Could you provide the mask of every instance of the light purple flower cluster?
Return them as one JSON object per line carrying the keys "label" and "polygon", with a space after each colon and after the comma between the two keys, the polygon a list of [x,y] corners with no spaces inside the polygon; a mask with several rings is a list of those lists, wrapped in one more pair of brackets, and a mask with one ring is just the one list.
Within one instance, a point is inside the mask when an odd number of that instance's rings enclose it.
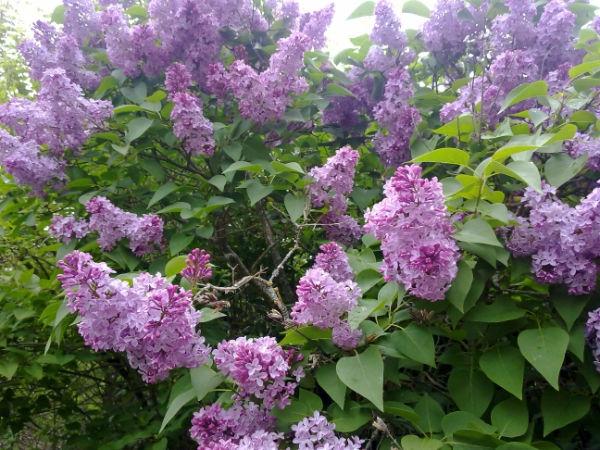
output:
{"label": "light purple flower cluster", "polygon": [[181,271],[181,275],[189,281],[193,285],[200,281],[210,279],[212,276],[212,269],[210,265],[211,255],[203,249],[195,248],[188,255],[186,259],[186,267]]}
{"label": "light purple flower cluster", "polygon": [[521,50],[503,52],[498,55],[490,67],[485,78],[479,77],[460,89],[458,99],[453,102],[445,104],[440,111],[440,117],[445,121],[451,120],[463,113],[475,113],[477,104],[481,104],[481,114],[489,124],[494,124],[507,114],[514,111],[519,111],[533,105],[532,101],[519,103],[501,115],[498,114],[505,97],[513,89],[523,83],[531,82],[537,79],[538,68],[534,60],[529,53]]}
{"label": "light purple flower cluster", "polygon": [[414,165],[399,167],[393,177],[387,181],[384,188],[385,198],[365,213],[365,230],[373,234],[380,240],[384,258],[382,270],[386,281],[396,281],[404,285],[410,294],[431,301],[442,300],[457,272],[457,262],[460,255],[456,244],[452,236],[453,224],[444,202],[442,186],[435,178],[429,180],[421,177],[421,167]]}
{"label": "light purple flower cluster", "polygon": [[275,407],[283,408],[289,404],[290,399],[304,373],[300,366],[294,369],[293,365],[301,360],[302,356],[294,350],[285,350],[279,346],[274,338],[270,337],[252,338],[240,337],[234,340],[221,342],[213,353],[215,363],[218,369],[225,375],[230,377],[239,387],[238,396],[241,400],[252,397],[261,400],[264,407],[268,409]]}
{"label": "light purple flower cluster", "polygon": [[171,119],[174,123],[173,132],[178,139],[182,140],[184,148],[189,154],[211,156],[214,152],[215,146],[212,123],[204,117],[200,99],[187,90],[191,83],[191,75],[183,64],[175,63],[167,69],[165,84],[170,97],[174,104],[171,114]]}
{"label": "light purple flower cluster", "polygon": [[401,25],[399,20],[395,14],[391,4],[386,0],[380,0],[377,4],[374,12],[375,16],[375,23],[371,35],[371,41],[375,44],[381,46],[387,46],[391,48],[400,50],[405,48],[407,41],[406,35],[401,30]]}
{"label": "light purple flower cluster", "polygon": [[600,308],[589,312],[588,317],[586,324],[585,334],[588,344],[592,351],[594,359],[594,364],[597,370],[600,372]]}
{"label": "light purple flower cluster", "polygon": [[573,140],[564,142],[564,150],[573,158],[578,158],[584,155],[587,155],[587,167],[595,171],[600,171],[600,138],[596,138],[586,134],[578,133]]}
{"label": "light purple flower cluster", "polygon": [[141,216],[121,210],[104,197],[93,197],[86,205],[86,209],[90,216],[89,220],[79,220],[71,216],[63,216],[57,215],[53,216],[49,232],[55,238],[64,242],[68,242],[75,238],[80,239],[92,232],[98,233],[98,244],[105,251],[111,251],[118,241],[125,238],[129,240],[129,248],[138,255],[148,254],[162,246],[163,238],[163,221],[158,215],[148,214]]}
{"label": "light purple flower cluster", "polygon": [[123,210],[117,207],[104,197],[99,196],[93,198],[85,205],[90,217],[88,223],[89,230],[98,233],[98,244],[104,251],[110,251],[118,241],[125,238],[129,240],[129,247],[135,254],[142,255],[149,253],[161,247],[163,240],[163,221],[159,216],[152,214],[147,214],[140,216]]}
{"label": "light purple flower cluster", "polygon": [[308,189],[312,205],[316,207],[329,206],[329,211],[319,220],[324,226],[328,239],[335,240],[343,243],[350,244],[360,237],[360,227],[352,217],[346,214],[348,206],[347,198],[352,191],[354,183],[354,177],[356,165],[360,156],[358,152],[347,145],[341,148],[322,166],[312,168],[308,175],[314,180]]}
{"label": "light purple flower cluster", "polygon": [[421,118],[419,111],[409,103],[414,93],[409,73],[404,67],[397,67],[388,73],[383,100],[377,104],[374,110],[374,116],[381,126],[387,129],[387,133],[379,132],[375,139],[375,149],[384,163],[389,166],[395,166],[410,159],[409,147],[411,138]]}
{"label": "light purple flower cluster", "polygon": [[[40,91],[36,100],[16,98],[0,106],[0,123],[10,128],[14,136],[2,131],[0,139],[3,143],[0,155],[0,162],[15,178],[18,183],[29,185],[37,195],[41,195],[45,186],[53,181],[64,179],[65,154],[67,150],[77,153],[92,133],[102,128],[107,118],[111,115],[112,107],[110,102],[98,100],[91,100],[84,98],[80,87],[70,81],[62,69],[48,69],[42,77]],[[48,153],[40,152],[40,146],[48,147]]]}
{"label": "light purple flower cluster", "polygon": [[360,289],[353,279],[353,273],[345,253],[336,243],[329,243],[321,246],[320,251],[316,258],[316,263],[300,280],[296,290],[298,299],[292,308],[291,317],[294,322],[299,325],[311,325],[321,328],[333,328],[332,340],[338,347],[348,350],[355,348],[359,343],[362,336],[360,330],[353,330],[345,319],[346,314],[355,307],[361,295]]}
{"label": "light purple flower cluster", "polygon": [[364,441],[355,436],[348,438],[337,437],[334,432],[336,425],[331,423],[316,410],[312,416],[304,419],[291,427],[294,434],[293,443],[298,445],[298,450],[360,450],[363,442]]}
{"label": "light purple flower cluster", "polygon": [[596,280],[599,269],[596,260],[600,255],[600,242],[597,231],[600,226],[600,188],[595,189],[574,208],[556,198],[556,190],[548,185],[544,185],[542,194],[538,193],[528,187],[522,201],[531,210],[527,218],[520,217],[507,242],[508,247],[516,256],[532,256],[532,271],[540,282],[550,284],[565,284],[573,296],[592,292],[596,285]]}
{"label": "light purple flower cluster", "polygon": [[[267,440],[275,441],[280,439],[281,435],[273,433],[275,426],[275,419],[267,410],[252,402],[236,402],[228,409],[224,409],[217,403],[201,409],[193,415],[190,435],[199,445],[198,449],[239,449],[243,440],[245,445],[249,442]],[[268,445],[259,449],[270,448]],[[245,437],[251,441],[244,441]]]}
{"label": "light purple flower cluster", "polygon": [[204,363],[209,359],[210,350],[204,343],[204,339],[195,330],[201,314],[192,307],[191,293],[170,283],[162,277],[143,273],[134,278],[132,287],[123,281],[111,277],[112,270],[104,263],[95,263],[90,254],[74,251],[58,263],[63,272],[58,278],[67,297],[69,309],[79,315],[78,329],[86,344],[97,351],[109,350],[126,352],[130,364],[139,371],[146,382],[153,383],[166,378],[171,370],[180,367],[194,368]]}
{"label": "light purple flower cluster", "polygon": [[84,237],[89,233],[89,229],[87,221],[78,219],[71,215],[68,216],[54,215],[51,220],[51,224],[49,228],[49,233],[54,237],[62,242],[67,243],[74,239],[80,239]]}
{"label": "light purple flower cluster", "polygon": [[65,33],[53,25],[39,20],[33,27],[34,35],[33,39],[27,39],[20,44],[19,50],[29,66],[31,78],[41,80],[48,69],[62,69],[69,79],[75,83],[89,89],[93,89],[98,85],[100,78],[97,73],[87,69],[88,60],[79,47],[76,37]]}
{"label": "light purple flower cluster", "polygon": [[237,101],[240,113],[244,117],[261,124],[271,121],[281,119],[292,100],[291,96],[305,92],[309,86],[299,72],[303,65],[303,56],[305,52],[322,44],[324,32],[333,15],[333,9],[330,7],[301,18],[301,31],[296,30],[289,36],[278,41],[278,50],[271,56],[268,68],[259,73],[245,62],[241,60],[236,60],[227,68],[220,64],[213,65],[208,76],[207,85],[213,94],[222,96],[229,91]]}

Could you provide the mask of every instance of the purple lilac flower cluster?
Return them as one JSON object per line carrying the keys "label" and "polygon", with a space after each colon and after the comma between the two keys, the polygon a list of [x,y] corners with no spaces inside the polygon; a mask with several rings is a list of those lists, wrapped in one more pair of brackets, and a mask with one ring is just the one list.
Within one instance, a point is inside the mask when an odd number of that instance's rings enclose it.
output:
{"label": "purple lilac flower cluster", "polygon": [[181,275],[185,278],[193,285],[200,281],[210,279],[212,276],[212,269],[210,265],[211,255],[203,249],[195,248],[188,255],[186,259],[186,267],[181,271]]}
{"label": "purple lilac flower cluster", "polygon": [[186,151],[193,155],[200,154],[210,156],[214,153],[215,146],[212,123],[205,118],[200,100],[188,90],[189,85],[191,81],[191,75],[183,64],[177,63],[167,69],[165,83],[170,97],[174,104],[171,114],[171,119],[174,124],[173,131],[176,137],[184,142],[183,146]]}
{"label": "purple lilac flower cluster", "polygon": [[[224,409],[217,403],[201,409],[193,415],[190,435],[199,445],[198,449],[217,449],[222,448],[237,449],[245,438],[249,438],[251,442],[265,440],[275,441],[280,439],[281,435],[273,433],[275,426],[275,418],[264,408],[252,402],[235,402],[230,408]],[[257,448],[271,448],[267,446]]]}
{"label": "purple lilac flower cluster", "polygon": [[292,427],[292,431],[294,432],[293,443],[297,445],[299,450],[316,450],[320,449],[337,450],[360,450],[363,442],[364,441],[355,436],[348,438],[341,438],[336,436],[334,432],[336,426],[331,423],[316,410],[313,415],[304,419]]}
{"label": "purple lilac flower cluster", "polygon": [[90,254],[74,251],[58,263],[63,272],[58,278],[67,297],[69,309],[79,315],[78,329],[86,344],[97,351],[110,350],[126,352],[130,364],[139,371],[146,382],[153,383],[166,378],[171,370],[180,367],[194,368],[208,361],[210,351],[195,328],[201,315],[192,306],[191,293],[170,283],[162,277],[143,273],[134,278],[132,287],[123,281],[111,277],[112,270],[104,263],[95,263]]}
{"label": "purple lilac flower cluster", "polygon": [[374,116],[381,126],[386,129],[387,133],[379,132],[374,141],[375,149],[384,163],[389,166],[394,166],[410,159],[409,145],[413,133],[421,119],[419,111],[409,103],[414,93],[409,72],[403,67],[397,67],[389,72],[382,101],[378,103],[374,110]]}
{"label": "purple lilac flower cluster", "polygon": [[528,218],[521,217],[517,219],[518,223],[514,228],[507,241],[508,248],[517,256],[532,256],[532,271],[540,282],[550,284],[565,284],[573,296],[592,292],[596,285],[596,280],[599,269],[596,260],[600,255],[600,248],[597,230],[600,225],[600,188],[596,188],[574,208],[556,198],[556,189],[546,184],[541,194],[528,187],[522,201],[530,210]]}
{"label": "purple lilac flower cluster", "polygon": [[442,186],[435,178],[429,180],[421,177],[421,167],[414,165],[399,167],[394,175],[386,183],[384,189],[385,199],[375,205],[365,213],[365,230],[373,234],[380,240],[384,258],[382,270],[386,281],[396,281],[404,285],[408,292],[414,296],[433,301],[442,300],[457,272],[457,262],[460,256],[456,243],[452,236],[453,224],[444,202]]}
{"label": "purple lilac flower cluster", "polygon": [[592,351],[594,359],[594,364],[597,370],[600,372],[600,308],[589,312],[588,319],[586,323],[585,335],[588,343]]}
{"label": "purple lilac flower cluster", "polygon": [[322,244],[314,266],[306,272],[300,280],[296,290],[298,299],[292,308],[291,317],[294,322],[299,325],[311,325],[321,328],[333,328],[332,340],[339,347],[346,350],[354,349],[359,343],[363,333],[358,330],[353,330],[345,319],[346,314],[356,306],[361,295],[360,289],[353,279],[353,272],[349,265],[347,256],[338,244],[332,243]]}
{"label": "purple lilac flower cluster", "polygon": [[346,214],[348,206],[347,198],[352,191],[354,183],[354,177],[356,165],[360,156],[358,152],[347,145],[341,148],[322,166],[312,168],[308,175],[314,180],[308,189],[312,205],[318,207],[328,206],[329,210],[320,220],[324,225],[328,239],[334,240],[344,243],[349,244],[360,238],[360,227],[352,217]]}
{"label": "purple lilac flower cluster", "polygon": [[586,134],[578,133],[573,140],[567,141],[564,144],[565,151],[573,158],[578,158],[584,155],[588,156],[586,164],[589,169],[596,171],[600,171],[600,138],[596,138]]}
{"label": "purple lilac flower cluster", "polygon": [[252,397],[261,400],[264,407],[268,409],[275,407],[283,408],[288,405],[300,379],[305,375],[300,365],[294,369],[293,365],[302,360],[302,356],[293,350],[285,350],[279,346],[274,338],[270,337],[252,338],[240,337],[234,340],[221,342],[213,353],[215,363],[218,369],[225,375],[230,377],[239,387],[238,396],[241,400]]}
{"label": "purple lilac flower cluster", "polygon": [[52,236],[64,242],[68,242],[74,238],[81,238],[92,232],[98,233],[98,244],[105,251],[111,251],[118,241],[125,238],[129,240],[129,248],[138,255],[148,254],[162,246],[163,238],[163,221],[158,215],[148,214],[141,216],[121,210],[104,197],[99,196],[91,199],[86,205],[86,209],[90,215],[89,220],[78,220],[70,216],[54,215],[49,231]]}
{"label": "purple lilac flower cluster", "polygon": [[[50,184],[55,186],[65,178],[64,171],[67,150],[77,153],[92,133],[102,128],[112,111],[112,103],[99,100],[89,100],[84,98],[80,87],[70,81],[63,69],[48,69],[41,78],[41,88],[36,100],[16,98],[0,106],[0,123],[10,128],[14,135],[0,129],[0,162],[18,183],[30,186],[36,195],[42,195],[44,188]],[[47,152],[40,150],[41,145],[48,148]]]}
{"label": "purple lilac flower cluster", "polygon": [[261,124],[282,118],[285,111],[291,102],[291,95],[305,92],[308,87],[306,80],[298,73],[303,65],[303,54],[312,48],[317,48],[324,43],[324,33],[333,16],[333,6],[301,17],[299,30],[293,31],[291,35],[278,41],[278,49],[270,58],[268,67],[260,73],[244,61],[237,59],[227,69],[221,64],[212,65],[207,82],[209,90],[215,95],[222,96],[229,92],[237,99],[240,115]]}

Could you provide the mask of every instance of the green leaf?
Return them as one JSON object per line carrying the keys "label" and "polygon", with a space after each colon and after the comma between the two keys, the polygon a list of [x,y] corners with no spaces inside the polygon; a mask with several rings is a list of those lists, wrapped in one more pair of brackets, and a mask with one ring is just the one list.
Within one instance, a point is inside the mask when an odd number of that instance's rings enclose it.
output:
{"label": "green leaf", "polygon": [[296,222],[304,215],[304,211],[307,205],[307,199],[305,195],[301,194],[297,194],[287,193],[284,198],[284,205],[292,221]]}
{"label": "green leaf", "polygon": [[441,431],[441,423],[444,416],[444,412],[439,403],[427,394],[424,394],[416,405],[415,410],[419,418],[419,422],[418,424],[421,430],[426,433],[433,433]]}
{"label": "green leaf", "polygon": [[399,353],[414,361],[433,367],[435,367],[435,347],[433,337],[430,331],[423,328],[415,324],[410,324],[404,329],[396,331],[389,336],[389,341]]}
{"label": "green leaf", "polygon": [[348,314],[348,322],[353,329],[357,329],[361,323],[371,315],[375,310],[379,309],[383,306],[383,302],[379,300],[373,299],[361,299],[358,303]]}
{"label": "green leaf", "polygon": [[288,427],[300,421],[306,417],[311,416],[314,412],[322,409],[323,405],[319,396],[309,391],[302,389],[300,389],[299,399],[292,399],[291,404],[282,410],[276,408],[271,412],[278,420],[278,424],[283,427]]}
{"label": "green leaf", "polygon": [[222,192],[223,192],[224,189],[227,182],[227,178],[225,176],[221,175],[216,175],[211,178],[207,182],[214,186]]}
{"label": "green leaf", "polygon": [[223,150],[232,160],[237,161],[239,160],[242,154],[243,147],[242,146],[239,142],[234,142],[224,147]]}
{"label": "green leaf", "polygon": [[459,269],[456,277],[447,293],[447,298],[451,304],[457,308],[460,312],[464,312],[464,303],[473,282],[473,272],[470,266],[463,261],[459,262]]}
{"label": "green leaf", "polygon": [[475,129],[474,121],[472,115],[465,115],[457,117],[448,123],[437,129],[433,130],[436,133],[452,137],[457,137],[463,140],[468,140],[468,139]]}
{"label": "green leaf", "polygon": [[149,129],[153,122],[153,120],[143,117],[138,117],[128,122],[127,127],[127,131],[125,135],[125,140],[129,143],[139,138]]}
{"label": "green leaf", "polygon": [[414,409],[410,407],[403,403],[394,401],[385,401],[384,404],[384,412],[387,414],[404,418],[405,419],[414,424],[418,423],[420,419],[418,414],[416,413]]}
{"label": "green leaf", "polygon": [[468,152],[457,148],[439,148],[421,155],[413,159],[413,162],[431,162],[453,164],[463,166],[468,166],[469,164],[470,156]]}
{"label": "green leaf", "polygon": [[476,218],[470,220],[464,224],[463,228],[455,234],[455,239],[463,242],[479,244],[484,244],[493,246],[502,247],[502,245],[498,240],[492,227],[484,220],[480,218]]}
{"label": "green leaf", "polygon": [[540,328],[524,330],[518,335],[518,345],[522,354],[543,377],[557,390],[559,389],[558,379],[560,370],[562,366],[567,348],[569,343],[569,334],[562,329],[557,327],[538,327]]}
{"label": "green leaf", "polygon": [[541,403],[541,408],[544,425],[543,433],[544,437],[554,431],[564,427],[583,418],[588,412],[590,408],[590,400],[587,396],[574,394],[575,393],[565,391],[557,392],[548,389],[543,392]]}
{"label": "green leaf", "polygon": [[594,73],[598,71],[596,69],[600,68],[600,60],[591,60],[593,61],[588,61],[580,64],[573,67],[569,70],[569,75],[571,79],[575,78],[585,73]]}
{"label": "green leaf", "polygon": [[508,297],[499,296],[490,304],[482,304],[478,305],[464,318],[469,321],[489,323],[499,323],[518,319],[525,316],[526,311],[516,306],[515,302]]}
{"label": "green leaf", "polygon": [[331,83],[327,85],[326,92],[331,96],[350,96],[354,97],[354,94],[346,88],[338,84],[332,83]]}
{"label": "green leaf", "polygon": [[342,410],[344,408],[346,393],[346,387],[340,380],[337,374],[335,364],[331,363],[318,368],[315,373],[315,377],[318,383]]}
{"label": "green leaf", "polygon": [[511,106],[531,98],[545,96],[548,94],[548,84],[544,81],[535,81],[530,83],[526,83],[518,86],[509,92],[505,99],[499,112],[501,113]]}
{"label": "green leaf", "polygon": [[192,387],[176,396],[170,403],[168,407],[159,430],[159,434],[163,431],[166,426],[179,411],[182,408],[191,401],[197,396],[195,389]]}
{"label": "green leaf", "polygon": [[53,11],[51,15],[51,21],[58,24],[63,24],[64,22],[65,5],[58,5]]}
{"label": "green leaf", "polygon": [[306,327],[293,328],[286,331],[283,339],[278,343],[283,346],[288,345],[302,345],[311,340],[327,340],[331,339],[331,329],[322,329],[311,326],[304,326]]}
{"label": "green leaf", "polygon": [[205,307],[200,310],[201,315],[198,322],[201,323],[205,323],[219,318],[226,317],[227,316],[223,313],[215,309],[207,307]]}
{"label": "green leaf", "polygon": [[258,202],[273,192],[273,188],[270,186],[265,186],[256,180],[252,180],[248,185],[246,189],[247,194],[250,200],[250,205],[253,206]]}
{"label": "green leaf", "polygon": [[238,171],[248,171],[255,172],[259,171],[262,167],[258,164],[254,164],[246,161],[236,161],[228,166],[224,171],[223,169],[223,174]]}
{"label": "green leaf", "polygon": [[190,374],[191,382],[195,392],[198,401],[200,401],[211,391],[217,388],[224,380],[223,376],[206,365],[204,365],[190,369]]}
{"label": "green leaf", "polygon": [[452,398],[460,409],[466,411],[470,412],[479,417],[486,411],[492,399],[494,392],[493,384],[478,370],[470,368],[455,367],[450,374],[448,381],[448,390]]}
{"label": "green leaf", "polygon": [[284,173],[289,172],[293,173],[304,174],[305,172],[301,166],[296,162],[292,162],[284,163],[277,161],[272,161],[272,167],[279,173]]}
{"label": "green leaf", "polygon": [[513,438],[524,435],[527,431],[529,424],[529,414],[527,404],[514,398],[509,398],[494,407],[491,414],[491,419],[492,423],[498,430],[501,437],[506,437]]}
{"label": "green leaf", "polygon": [[189,235],[182,233],[175,233],[171,238],[169,242],[169,247],[171,256],[176,255],[188,246],[194,239],[194,235]]}
{"label": "green leaf", "polygon": [[383,411],[383,361],[380,353],[375,347],[371,346],[362,353],[352,357],[343,357],[337,362],[336,369],[339,378],[346,386],[372,402],[379,410]]}
{"label": "green leaf", "polygon": [[575,159],[571,158],[569,155],[561,153],[553,156],[547,160],[544,166],[544,172],[546,180],[552,185],[558,188],[576,176],[584,168],[587,161],[587,156],[584,155]]}
{"label": "green leaf", "polygon": [[589,296],[573,296],[564,291],[554,291],[551,297],[551,302],[565,323],[567,330],[570,330],[575,322],[580,316],[587,303],[589,300]]}
{"label": "green leaf", "polygon": [[422,438],[415,435],[404,435],[401,440],[402,450],[437,450],[444,446],[444,443],[440,440],[427,437]]}
{"label": "green leaf", "polygon": [[494,433],[496,429],[471,413],[466,411],[455,411],[448,414],[442,419],[442,427],[444,434],[448,437],[452,437],[455,432],[463,430],[470,430],[490,434]]}
{"label": "green leaf", "polygon": [[11,359],[8,359],[4,358],[0,363],[0,375],[1,375],[8,380],[11,380],[15,374],[19,366],[19,363]]}
{"label": "green leaf", "polygon": [[479,360],[479,365],[484,374],[492,381],[519,399],[522,399],[523,382],[524,374],[525,362],[523,357],[517,349],[511,346],[501,346],[489,350],[482,355]]}
{"label": "green leaf", "polygon": [[165,266],[165,276],[168,277],[173,276],[178,274],[185,268],[186,264],[186,260],[187,256],[185,255],[181,255],[173,258],[169,260]]}
{"label": "green leaf", "polygon": [[169,181],[160,187],[158,189],[154,194],[148,204],[148,208],[149,208],[164,198],[178,189],[178,186],[173,183],[174,182]]}
{"label": "green leaf", "polygon": [[356,277],[356,281],[360,288],[363,294],[365,294],[373,287],[383,280],[381,273],[376,270],[372,269],[368,269],[360,272]]}
{"label": "green leaf", "polygon": [[404,13],[410,13],[421,16],[426,18],[430,18],[430,11],[428,7],[420,1],[416,0],[408,0],[403,4],[402,11]]}
{"label": "green leaf", "polygon": [[358,402],[348,401],[345,409],[343,410],[336,404],[332,404],[328,409],[328,413],[331,418],[331,422],[335,424],[337,432],[350,433],[355,431],[370,421],[372,418],[370,410],[363,407]]}
{"label": "green leaf", "polygon": [[372,16],[374,13],[375,5],[375,1],[365,1],[356,8],[347,19],[348,20],[368,16]]}
{"label": "green leaf", "polygon": [[527,185],[532,187],[538,191],[541,191],[541,177],[539,171],[537,167],[533,162],[519,161],[514,161],[509,163],[506,167],[518,175],[518,178],[526,183]]}

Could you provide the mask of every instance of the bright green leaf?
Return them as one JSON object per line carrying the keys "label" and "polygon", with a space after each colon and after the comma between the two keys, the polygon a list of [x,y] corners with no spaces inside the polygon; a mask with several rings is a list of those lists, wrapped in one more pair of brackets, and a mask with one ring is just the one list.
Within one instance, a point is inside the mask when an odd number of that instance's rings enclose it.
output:
{"label": "bright green leaf", "polygon": [[383,411],[383,362],[380,352],[374,347],[369,347],[364,352],[352,357],[343,357],[337,362],[336,369],[339,378],[346,386],[372,402],[379,410]]}
{"label": "bright green leaf", "polygon": [[523,357],[517,349],[511,346],[502,346],[490,349],[481,356],[479,362],[480,367],[484,374],[492,381],[519,399],[522,399],[523,382],[525,363]]}
{"label": "bright green leaf", "polygon": [[511,106],[531,98],[545,96],[548,94],[548,83],[540,80],[529,83],[521,84],[509,92],[505,99],[499,112],[501,113]]}
{"label": "bright green leaf", "polygon": [[148,204],[148,208],[149,208],[164,198],[178,189],[178,186],[170,181],[158,188],[151,199]]}
{"label": "bright green leaf", "polygon": [[374,12],[375,6],[375,1],[365,1],[356,8],[347,19],[348,20],[368,16],[372,16]]}
{"label": "bright green leaf", "polygon": [[337,374],[335,364],[331,363],[320,367],[316,370],[315,375],[316,380],[323,389],[336,403],[342,410],[344,408],[346,393],[346,387],[340,380]]}
{"label": "bright green leaf", "polygon": [[503,437],[515,438],[524,435],[527,431],[529,424],[529,416],[527,404],[514,398],[510,398],[500,403],[493,408],[491,415],[492,424],[498,429],[499,434]]}
{"label": "bright green leaf", "polygon": [[541,327],[534,329],[522,330],[518,337],[518,345],[522,354],[543,377],[557,390],[559,389],[558,381],[560,372],[565,356],[569,341],[569,334],[562,329],[557,327]]}
{"label": "bright green leaf", "polygon": [[456,148],[439,148],[421,155],[413,159],[413,162],[431,162],[453,164],[463,166],[468,166],[470,157],[469,153],[463,150]]}

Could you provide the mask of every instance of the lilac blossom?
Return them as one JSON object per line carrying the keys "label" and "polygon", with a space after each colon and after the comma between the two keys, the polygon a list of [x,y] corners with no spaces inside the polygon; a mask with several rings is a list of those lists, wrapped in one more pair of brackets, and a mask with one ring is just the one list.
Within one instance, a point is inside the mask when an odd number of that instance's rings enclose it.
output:
{"label": "lilac blossom", "polygon": [[407,43],[406,35],[401,30],[401,25],[399,20],[395,14],[391,4],[388,0],[379,0],[375,9],[375,23],[371,35],[371,40],[375,45],[386,46],[400,50],[404,49]]}
{"label": "lilac blossom", "polygon": [[363,441],[355,436],[348,438],[337,437],[334,432],[336,426],[331,423],[316,410],[312,416],[305,418],[295,425],[291,426],[294,433],[293,443],[297,445],[299,450],[316,450],[320,449],[337,450],[360,450]]}
{"label": "lilac blossom", "polygon": [[397,165],[409,159],[409,148],[410,140],[415,129],[420,120],[420,112],[410,104],[413,93],[412,83],[408,71],[402,67],[398,67],[390,72],[385,86],[384,97],[382,101],[378,103],[374,109],[374,117],[382,127],[387,128],[387,134],[379,134],[375,141],[375,149],[385,164],[390,166]]}
{"label": "lilac blossom", "polygon": [[180,63],[174,63],[166,70],[165,85],[167,91],[171,97],[178,93],[187,91],[192,82],[192,76],[184,65]]}
{"label": "lilac blossom", "polygon": [[559,200],[555,194],[556,190],[544,184],[541,195],[528,187],[523,198],[524,205],[530,209],[528,217],[518,217],[517,223],[507,241],[507,246],[516,256],[531,256],[533,273],[538,281],[548,284],[565,284],[572,295],[579,295],[589,293],[595,288],[598,271],[596,260],[600,255],[599,244],[596,231],[600,225],[600,188],[595,189],[574,208]]}
{"label": "lilac blossom", "polygon": [[78,219],[71,215],[66,216],[54,215],[51,220],[51,224],[49,228],[49,234],[64,243],[68,243],[74,239],[80,239],[86,236],[89,231],[87,221]]}
{"label": "lilac blossom", "polygon": [[190,435],[199,445],[199,449],[212,448],[211,445],[227,443],[233,446],[238,444],[244,437],[249,436],[257,432],[272,432],[275,427],[275,418],[264,408],[252,402],[242,402],[236,401],[230,408],[224,409],[217,403],[202,408],[193,415]]}
{"label": "lilac blossom", "polygon": [[99,75],[87,69],[88,60],[82,52],[76,40],[73,36],[66,34],[53,25],[39,20],[33,27],[34,35],[32,39],[27,39],[20,44],[19,50],[29,66],[30,74],[33,79],[40,80],[48,69],[62,69],[71,81],[78,84],[87,89],[95,89],[100,81]]}
{"label": "lilac blossom", "polygon": [[533,48],[536,40],[535,29],[533,22],[536,11],[534,0],[507,0],[506,3],[508,7],[509,11],[505,14],[500,15],[495,18],[491,28],[491,45],[496,55],[508,50]]}
{"label": "lilac blossom", "polygon": [[565,142],[564,145],[565,151],[573,158],[578,158],[584,155],[587,156],[587,167],[595,171],[600,171],[600,138],[593,137],[586,134],[578,133],[573,140]]}
{"label": "lilac blossom", "polygon": [[342,214],[346,212],[347,208],[347,196],[352,192],[354,181],[355,168],[360,156],[358,152],[350,147],[346,146],[341,148],[331,157],[327,161],[325,165],[311,169],[309,175],[314,181],[309,187],[309,191],[311,202],[315,207],[329,206],[330,210],[338,214]]}
{"label": "lilac blossom", "polygon": [[210,254],[203,249],[195,248],[188,255],[186,259],[186,267],[181,272],[182,277],[186,278],[190,283],[195,284],[200,281],[207,280],[212,277],[212,269],[210,265]]}
{"label": "lilac blossom", "polygon": [[63,272],[58,277],[66,296],[70,310],[79,314],[78,329],[86,344],[97,351],[109,350],[126,352],[130,364],[139,371],[146,382],[153,383],[166,378],[171,370],[178,367],[192,368],[207,362],[209,355],[209,349],[195,329],[201,315],[193,308],[190,293],[158,276],[143,273],[134,278],[131,288],[126,282],[110,277],[113,272],[105,263],[95,263],[88,253],[73,251],[58,263]]}
{"label": "lilac blossom", "polygon": [[304,35],[308,36],[311,41],[311,47],[317,50],[322,48],[326,44],[325,33],[333,18],[334,12],[334,4],[330,3],[329,5],[322,9],[310,13],[306,13],[301,16],[299,28]]}
{"label": "lilac blossom", "polygon": [[162,243],[163,225],[162,219],[156,215],[148,214],[140,216],[122,210],[114,205],[107,199],[103,197],[93,197],[86,205],[86,209],[90,215],[89,222],[89,230],[98,233],[98,244],[105,252],[113,249],[118,241],[125,238],[129,239],[129,247],[136,254],[143,255],[151,252],[161,247]]}
{"label": "lilac blossom", "polygon": [[230,377],[239,387],[238,394],[240,398],[254,397],[261,400],[265,408],[271,408],[275,406],[282,408],[288,405],[300,379],[305,375],[300,368],[294,370],[293,365],[303,358],[293,350],[283,350],[272,337],[251,338],[241,337],[234,340],[221,342],[213,353],[216,367],[225,375]]}
{"label": "lilac blossom", "polygon": [[354,348],[358,345],[362,335],[361,331],[351,329],[345,318],[348,312],[356,306],[361,295],[360,289],[353,279],[353,274],[345,254],[337,243],[329,243],[321,246],[320,251],[316,258],[314,266],[306,272],[300,280],[296,291],[298,299],[292,308],[291,317],[294,322],[299,325],[311,325],[321,328],[333,328],[332,341],[338,346],[346,350]]}
{"label": "lilac blossom", "polygon": [[444,202],[442,187],[435,177],[430,180],[421,178],[421,169],[418,165],[400,166],[393,177],[387,181],[384,188],[385,198],[365,213],[365,230],[373,234],[380,240],[384,258],[382,269],[386,281],[396,281],[404,285],[410,294],[430,301],[442,300],[457,272],[458,248],[452,236],[453,224]]}
{"label": "lilac blossom", "polygon": [[594,362],[596,368],[600,373],[600,308],[589,312],[588,317],[586,324],[585,333],[586,339],[592,351]]}
{"label": "lilac blossom", "polygon": [[64,10],[63,28],[65,33],[75,38],[79,45],[83,45],[91,41],[95,40],[101,31],[100,20],[100,14],[95,10],[95,6],[93,0],[63,0]]}
{"label": "lilac blossom", "polygon": [[183,142],[183,147],[186,152],[192,155],[198,155],[211,156],[214,152],[215,146],[212,123],[204,117],[202,106],[200,100],[195,96],[188,92],[178,92],[173,97],[174,106],[171,112],[171,119],[174,125],[173,130],[174,135]]}
{"label": "lilac blossom", "polygon": [[319,218],[319,223],[323,226],[327,239],[333,241],[346,245],[351,245],[360,239],[362,235],[361,227],[353,217],[347,214],[341,214],[331,210]]}

